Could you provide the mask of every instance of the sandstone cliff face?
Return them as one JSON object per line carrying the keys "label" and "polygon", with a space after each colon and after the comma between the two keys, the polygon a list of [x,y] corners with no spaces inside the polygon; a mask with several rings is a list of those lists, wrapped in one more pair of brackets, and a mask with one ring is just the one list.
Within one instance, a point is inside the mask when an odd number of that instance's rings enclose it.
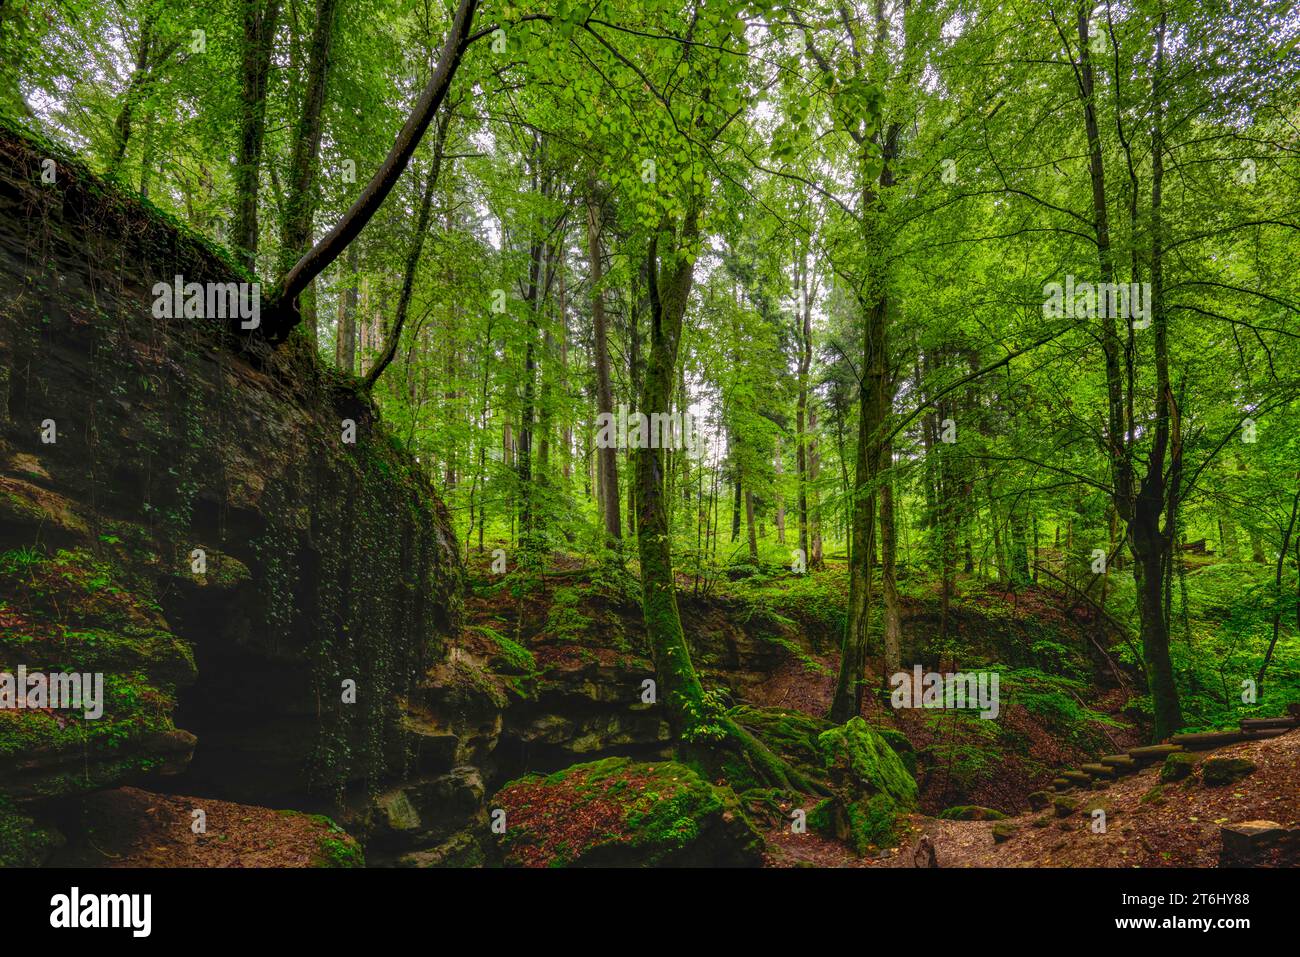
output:
{"label": "sandstone cliff face", "polygon": [[[39,861],[54,837],[35,821],[77,794],[192,766],[189,775],[237,798],[343,791],[349,782],[397,777],[414,762],[421,735],[400,720],[404,699],[457,626],[461,569],[448,517],[435,492],[375,419],[373,407],[299,346],[273,352],[226,321],[153,318],[155,282],[241,280],[217,252],[43,145],[0,130],[0,671],[98,672],[104,674],[104,716],[94,720],[69,710],[0,709],[0,859]],[[55,183],[41,182],[46,158],[55,159]],[[345,442],[345,419],[356,423],[356,443]],[[355,682],[355,704],[345,701],[346,682]]]}

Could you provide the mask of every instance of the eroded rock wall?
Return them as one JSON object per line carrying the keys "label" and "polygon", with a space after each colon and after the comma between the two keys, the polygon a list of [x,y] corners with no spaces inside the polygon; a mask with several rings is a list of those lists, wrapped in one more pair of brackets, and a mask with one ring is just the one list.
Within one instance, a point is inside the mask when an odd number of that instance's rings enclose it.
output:
{"label": "eroded rock wall", "polygon": [[[0,709],[0,814],[20,822],[68,796],[180,769],[232,797],[258,800],[398,776],[416,759],[399,717],[406,695],[457,627],[461,569],[447,513],[434,490],[378,423],[371,402],[319,364],[301,341],[273,351],[225,321],[154,318],[154,284],[180,276],[199,283],[246,280],[216,250],[43,144],[0,128],[0,669],[102,672],[106,682],[104,715],[92,721],[72,711]],[[39,827],[12,826],[11,856],[40,859]],[[344,419],[356,422],[356,443],[345,442]],[[356,682],[355,704],[343,702],[345,681]],[[55,182],[43,182],[46,158],[55,160]]]}

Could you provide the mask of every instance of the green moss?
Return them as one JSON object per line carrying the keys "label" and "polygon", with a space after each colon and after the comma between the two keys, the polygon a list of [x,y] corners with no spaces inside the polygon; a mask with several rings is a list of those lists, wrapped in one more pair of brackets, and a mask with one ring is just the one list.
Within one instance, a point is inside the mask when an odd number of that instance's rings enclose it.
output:
{"label": "green moss", "polygon": [[537,671],[536,659],[532,652],[516,642],[486,625],[474,626],[474,629],[489,638],[496,648],[503,667],[498,666],[498,670],[508,670],[523,674],[531,674]]}
{"label": "green moss", "polygon": [[1139,800],[1140,804],[1149,804],[1157,806],[1164,804],[1166,800],[1164,796],[1164,789],[1163,785],[1157,784],[1143,794]]}
{"label": "green moss", "polygon": [[874,793],[887,793],[901,808],[910,809],[917,805],[917,783],[884,739],[860,717],[853,717],[845,725],[822,732],[818,738],[818,747],[832,786],[848,786]]}
{"label": "green moss", "polygon": [[0,554],[0,589],[13,598],[3,604],[6,612],[0,630],[0,671],[13,672],[21,663],[30,671],[103,674],[103,716],[89,720],[82,710],[7,710],[0,712],[0,757],[15,759],[45,758],[77,751],[86,759],[67,762],[69,772],[36,771],[36,786],[45,796],[60,796],[102,786],[161,764],[161,759],[149,757],[157,737],[172,734],[176,689],[195,680],[193,650],[167,630],[147,581],[127,575],[114,560],[80,549],[59,551],[50,557],[29,548]]}
{"label": "green moss", "polygon": [[741,706],[730,709],[728,714],[737,724],[751,733],[806,777],[816,779],[823,776],[823,760],[817,737],[833,726],[831,722],[795,711]]}
{"label": "green moss", "polygon": [[318,846],[319,858],[316,866],[334,868],[361,868],[365,866],[364,857],[359,845],[351,837],[332,835],[321,839]]}
{"label": "green moss", "polygon": [[894,845],[898,829],[898,809],[891,796],[881,793],[854,803],[847,808],[851,845],[858,854],[866,854],[872,847],[882,848]]}
{"label": "green moss", "polygon": [[1239,780],[1251,774],[1257,769],[1257,765],[1251,760],[1244,758],[1222,757],[1209,757],[1201,764],[1201,781],[1207,785],[1225,785]]}
{"label": "green moss", "polygon": [[508,863],[543,867],[617,864],[646,866],[689,863],[755,863],[759,839],[743,813],[739,801],[730,789],[713,786],[679,762],[641,763],[618,757],[574,766],[544,777],[532,775],[510,783],[494,798],[494,805],[506,811],[507,829],[502,841]]}
{"label": "green moss", "polygon": [[1189,776],[1193,771],[1199,759],[1193,754],[1186,752],[1176,752],[1166,756],[1160,772],[1160,781],[1166,783],[1181,780]]}

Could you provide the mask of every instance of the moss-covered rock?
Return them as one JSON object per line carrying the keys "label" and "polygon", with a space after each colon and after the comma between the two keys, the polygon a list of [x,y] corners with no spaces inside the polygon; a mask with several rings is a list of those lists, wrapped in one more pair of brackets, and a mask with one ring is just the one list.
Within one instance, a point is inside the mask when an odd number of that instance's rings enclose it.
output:
{"label": "moss-covered rock", "polygon": [[1223,757],[1211,757],[1205,759],[1201,766],[1201,780],[1205,785],[1216,786],[1229,784],[1237,781],[1251,774],[1257,769],[1257,765],[1249,759],[1245,758]]}
{"label": "moss-covered rock", "polygon": [[1017,830],[1016,826],[1009,821],[1004,820],[995,822],[991,830],[995,844],[1000,844],[1010,839],[1016,834]]}
{"label": "moss-covered rock", "polygon": [[1077,799],[1063,795],[1057,795],[1053,800],[1053,808],[1055,815],[1059,818],[1066,818],[1076,813],[1080,802]]}
{"label": "moss-covered rock", "polygon": [[1197,756],[1188,752],[1176,752],[1168,755],[1161,766],[1160,780],[1166,783],[1185,779],[1192,773],[1198,762]]}
{"label": "moss-covered rock", "polygon": [[[825,778],[825,763],[819,741],[820,736],[834,726],[831,722],[796,711],[780,709],[739,706],[729,710],[728,715],[738,724],[756,737],[776,754],[809,780],[819,780]],[[722,772],[730,784],[740,792],[758,785],[750,770],[742,767],[725,767]]]}
{"label": "moss-covered rock", "polygon": [[904,815],[917,805],[916,783],[898,756],[881,735],[857,717],[841,726],[830,726],[816,736],[816,753],[821,759],[820,779],[824,781],[834,795],[815,807],[808,820],[814,829],[846,842],[859,854],[895,845]]}
{"label": "moss-covered rock", "polygon": [[505,833],[498,839],[506,865],[534,867],[579,866],[746,866],[760,863],[762,840],[746,818],[733,791],[712,785],[686,766],[676,762],[640,763],[624,758],[608,758],[600,761],[577,765],[547,776],[531,775],[509,783],[490,801],[491,809],[505,811]]}
{"label": "moss-covered rock", "polygon": [[902,809],[915,807],[917,799],[917,785],[896,754],[880,734],[875,731],[860,717],[854,717],[842,726],[830,728],[818,735],[817,744],[830,785],[835,789],[853,792],[883,793],[891,797]]}
{"label": "moss-covered rock", "polygon": [[[58,184],[40,183],[41,158],[52,154],[3,122],[0,131],[0,330],[0,667],[104,673],[106,714],[96,721],[24,711],[0,716],[0,791],[25,808],[175,768],[191,756],[195,740],[173,727],[179,691],[207,734],[190,771],[195,780],[252,803],[271,803],[312,785],[341,794],[351,782],[390,778],[405,767],[400,724],[403,706],[458,623],[461,563],[449,516],[424,472],[379,419],[377,407],[353,379],[321,364],[304,335],[276,347],[217,318],[155,318],[153,284],[181,275],[188,284],[251,281],[228,255],[71,159],[60,159]],[[340,686],[349,679],[358,687],[355,703],[344,702]],[[41,441],[45,421],[56,423],[57,441]]]}
{"label": "moss-covered rock", "polygon": [[89,711],[84,696],[82,708],[0,709],[0,796],[23,802],[56,798],[118,783],[155,771],[176,771],[184,767],[194,747],[194,737],[175,728],[172,720],[177,691],[195,681],[195,665],[191,647],[170,631],[148,579],[132,575],[117,561],[80,548],[46,554],[33,548],[0,553],[0,633],[0,673],[15,675],[21,666],[28,673],[89,675],[92,687],[102,683],[102,699]]}

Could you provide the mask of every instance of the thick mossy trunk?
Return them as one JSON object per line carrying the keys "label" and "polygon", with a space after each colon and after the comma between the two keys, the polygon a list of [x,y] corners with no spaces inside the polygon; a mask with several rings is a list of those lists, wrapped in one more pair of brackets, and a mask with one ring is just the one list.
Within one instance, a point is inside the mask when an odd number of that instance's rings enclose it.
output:
{"label": "thick mossy trunk", "polygon": [[[668,723],[684,759],[713,773],[741,761],[758,781],[796,791],[815,792],[820,790],[727,715],[720,704],[709,701],[692,662],[677,602],[665,488],[665,449],[641,446],[635,453],[636,524],[642,583],[642,605],[646,632],[655,666],[659,699],[665,707]],[[693,262],[678,252],[660,277],[654,243],[649,253],[651,302],[650,347],[642,381],[640,411],[646,415],[669,410],[685,312],[693,279]],[[683,225],[679,248],[690,248],[697,238],[697,214],[692,210]]]}

